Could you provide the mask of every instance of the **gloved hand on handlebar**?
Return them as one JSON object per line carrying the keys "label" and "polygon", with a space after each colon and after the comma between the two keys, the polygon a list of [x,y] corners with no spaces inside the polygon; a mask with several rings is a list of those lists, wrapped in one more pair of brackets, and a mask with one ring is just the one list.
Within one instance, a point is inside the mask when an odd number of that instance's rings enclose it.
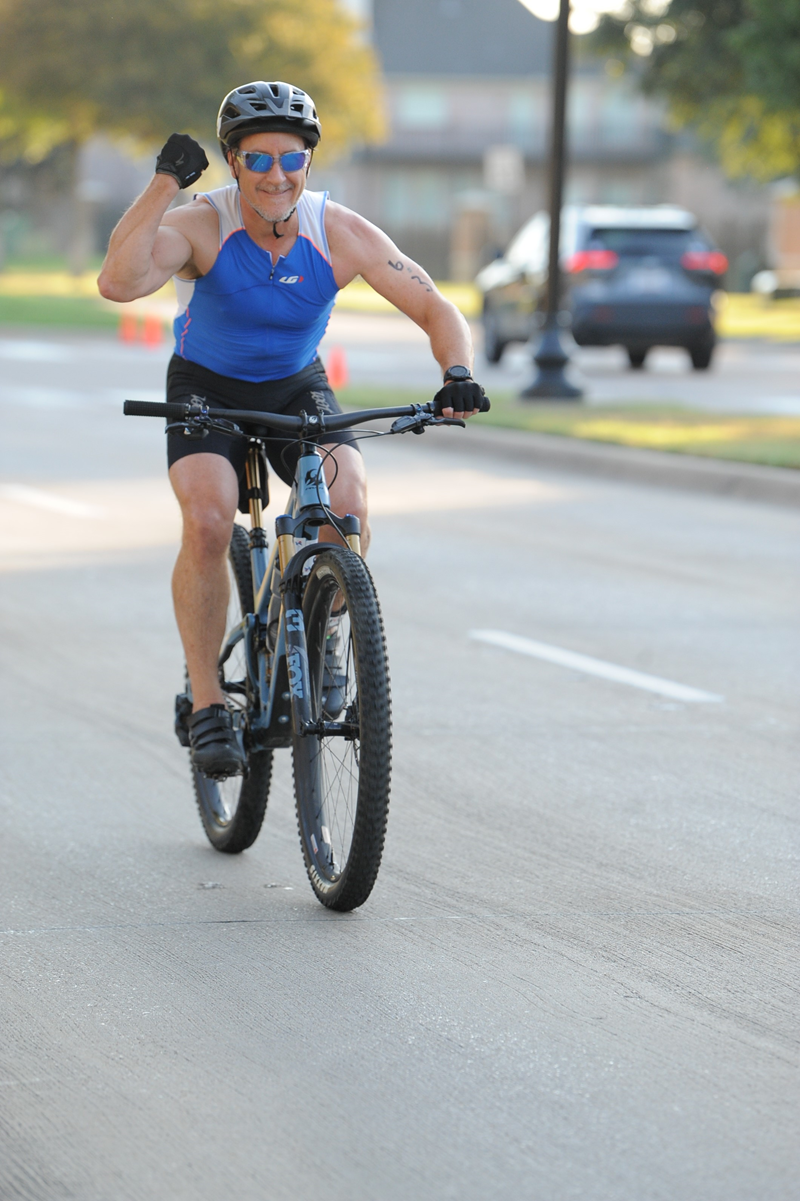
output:
{"label": "gloved hand on handlebar", "polygon": [[202,147],[187,134],[172,133],[157,157],[155,173],[173,176],[182,190],[195,182],[209,165],[207,157]]}
{"label": "gloved hand on handlebar", "polygon": [[490,400],[486,395],[483,388],[473,380],[447,382],[434,397],[434,403],[437,415],[452,416],[469,416],[476,412],[487,412],[490,408]]}

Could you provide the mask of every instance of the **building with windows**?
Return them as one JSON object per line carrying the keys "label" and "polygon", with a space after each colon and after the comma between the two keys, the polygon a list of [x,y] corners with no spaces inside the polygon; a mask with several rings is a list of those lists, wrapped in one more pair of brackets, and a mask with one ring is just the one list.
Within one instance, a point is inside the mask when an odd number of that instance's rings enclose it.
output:
{"label": "building with windows", "polygon": [[[519,0],[343,0],[363,18],[383,67],[388,136],[383,144],[359,151],[349,161],[316,173],[316,186],[329,186],[334,196],[386,229],[404,250],[424,263],[436,278],[469,278],[506,243],[525,218],[546,205],[553,25],[536,19]],[[678,203],[696,212],[729,256],[742,287],[763,262],[769,197],[762,187],[728,184],[715,164],[698,153],[691,140],[668,132],[661,104],[643,97],[618,63],[590,60],[575,37],[568,107],[569,168],[565,199],[578,203]]]}
{"label": "building with windows", "polygon": [[[469,279],[505,245],[517,228],[546,203],[553,26],[534,17],[519,0],[338,0],[361,18],[383,66],[387,135],[382,144],[362,149],[335,165],[315,160],[311,187],[330,189],[333,197],[385,228],[403,250],[421,261],[436,278]],[[569,166],[565,198],[570,203],[676,203],[696,213],[731,261],[730,287],[745,289],[754,273],[768,264],[769,189],[750,184],[731,184],[689,138],[668,132],[661,105],[643,97],[618,63],[588,58],[580,38],[574,38],[568,109]],[[76,198],[77,218],[64,197],[69,174],[58,151],[41,165],[7,164],[0,175],[0,267],[4,243],[10,256],[51,256],[68,244],[75,269],[104,248],[113,225],[151,175],[152,154],[137,157],[127,148],[96,137],[82,149]],[[212,168],[204,177],[204,188],[220,186],[228,176],[209,139]]]}

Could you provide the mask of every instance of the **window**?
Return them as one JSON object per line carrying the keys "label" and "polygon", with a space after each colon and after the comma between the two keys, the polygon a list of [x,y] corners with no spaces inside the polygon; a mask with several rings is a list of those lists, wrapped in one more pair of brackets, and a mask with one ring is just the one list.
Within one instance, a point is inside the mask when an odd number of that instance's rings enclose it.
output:
{"label": "window", "polygon": [[524,89],[515,89],[509,94],[507,111],[508,127],[511,140],[524,145],[537,145],[544,142],[544,136],[549,120],[549,98],[545,95],[543,87],[531,86]]}
{"label": "window", "polygon": [[447,98],[444,90],[436,87],[410,86],[402,89],[397,96],[396,119],[398,126],[409,129],[439,129],[447,124],[448,112]]}
{"label": "window", "polygon": [[450,219],[450,196],[447,178],[444,173],[434,170],[389,170],[384,179],[384,219],[389,226],[396,228],[411,227],[415,228],[446,229]]}
{"label": "window", "polygon": [[707,250],[709,245],[695,231],[682,229],[654,228],[607,228],[592,229],[586,243],[586,249],[608,249],[614,251],[619,257],[639,257],[656,256],[663,259],[678,260],[685,251],[691,249]]}

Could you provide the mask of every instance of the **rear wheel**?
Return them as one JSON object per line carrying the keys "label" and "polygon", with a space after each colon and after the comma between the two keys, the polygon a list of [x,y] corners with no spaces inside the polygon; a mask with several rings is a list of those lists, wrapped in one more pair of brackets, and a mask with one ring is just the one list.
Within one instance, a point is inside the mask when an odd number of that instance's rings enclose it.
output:
{"label": "rear wheel", "polygon": [[633,370],[639,370],[643,369],[649,348],[642,350],[636,350],[629,348],[627,350],[630,366]]}
{"label": "rear wheel", "polygon": [[710,340],[689,347],[689,352],[692,364],[693,370],[706,370],[710,367],[713,355],[714,347],[714,342]]}
{"label": "rear wheel", "polygon": [[308,577],[303,602],[310,680],[312,721],[338,724],[345,734],[294,734],[293,746],[295,789],[300,838],[310,883],[318,899],[329,908],[346,911],[365,903],[374,885],[381,861],[388,814],[391,762],[391,722],[388,668],[382,620],[372,579],[362,559],[344,548],[319,554]]}
{"label": "rear wheel", "polygon": [[[222,685],[232,712],[234,725],[243,739],[247,760],[247,774],[214,781],[193,768],[193,780],[200,817],[209,841],[219,851],[232,854],[241,852],[254,843],[262,825],[268,800],[272,763],[272,751],[252,750],[249,744],[247,725],[248,696],[244,641],[240,640],[220,670]],[[243,527],[234,524],[229,551],[229,572],[230,594],[225,635],[240,623],[245,615],[253,611],[253,595],[248,536]]]}

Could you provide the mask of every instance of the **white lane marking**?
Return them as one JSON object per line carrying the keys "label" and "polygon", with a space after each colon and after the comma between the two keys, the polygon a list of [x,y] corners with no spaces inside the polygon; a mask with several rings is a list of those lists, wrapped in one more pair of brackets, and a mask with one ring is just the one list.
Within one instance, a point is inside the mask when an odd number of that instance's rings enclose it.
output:
{"label": "white lane marking", "polygon": [[104,516],[104,510],[100,507],[64,497],[37,488],[14,484],[0,485],[0,497],[9,501],[74,517],[94,519]]}
{"label": "white lane marking", "polygon": [[602,678],[634,687],[689,703],[718,703],[724,700],[723,696],[698,689],[534,640],[497,630],[474,630],[469,632],[470,638]]}

